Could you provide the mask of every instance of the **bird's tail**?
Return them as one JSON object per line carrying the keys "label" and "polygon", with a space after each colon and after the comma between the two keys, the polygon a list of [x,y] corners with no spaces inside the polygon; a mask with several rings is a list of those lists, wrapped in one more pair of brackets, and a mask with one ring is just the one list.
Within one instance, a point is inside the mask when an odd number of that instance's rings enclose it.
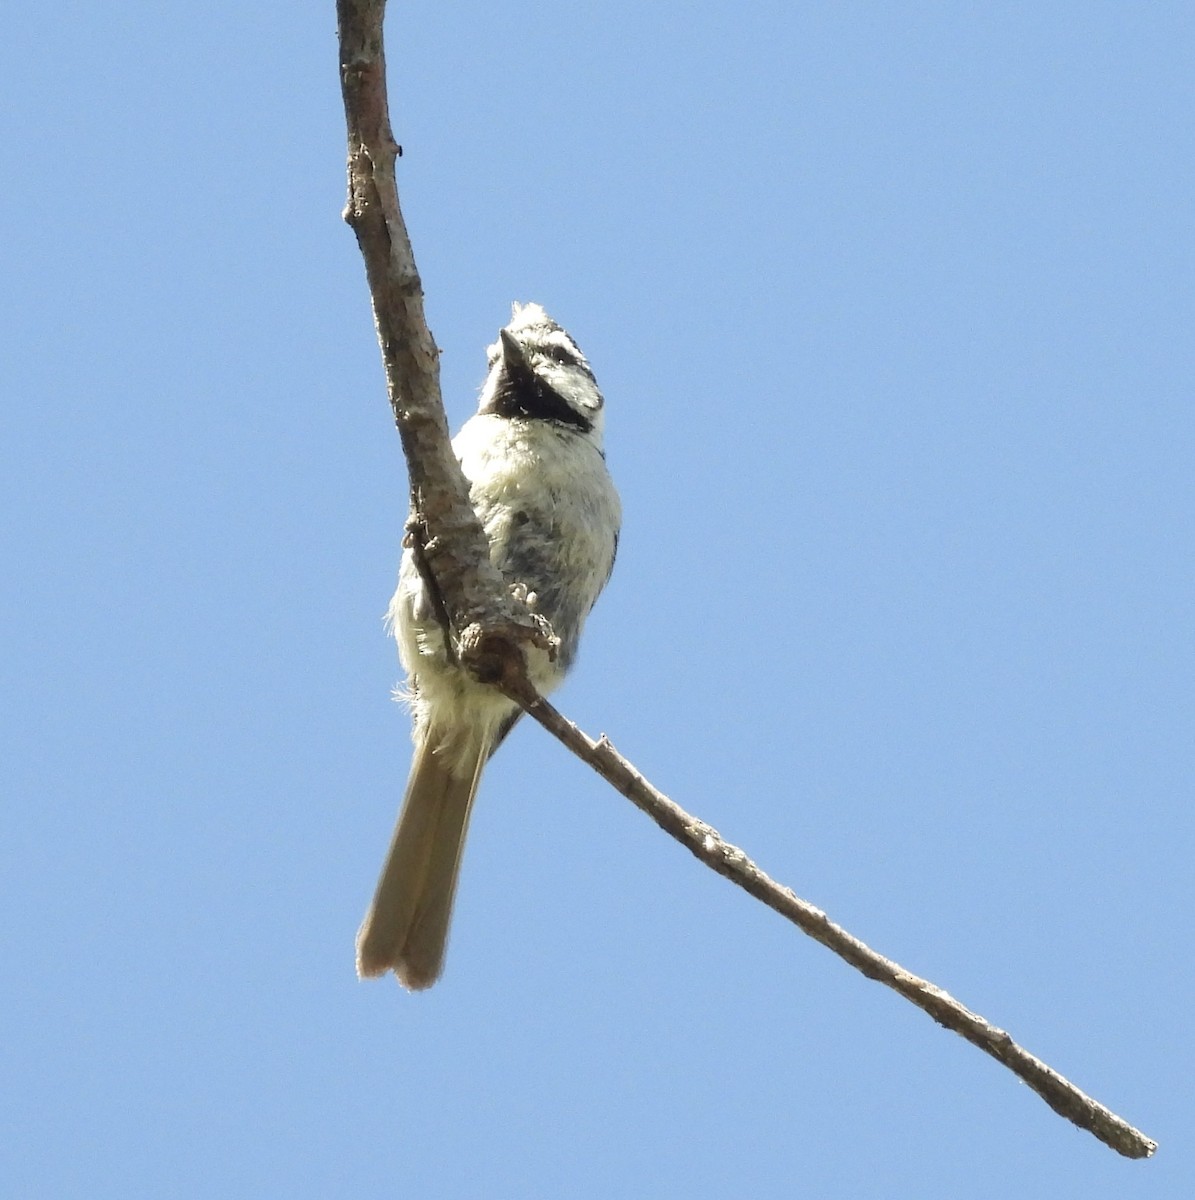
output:
{"label": "bird's tail", "polygon": [[357,970],[360,977],[378,976],[393,969],[402,984],[413,991],[430,987],[442,972],[449,924],[467,826],[482,767],[488,757],[492,739],[472,733],[449,746],[430,729],[418,742],[405,796],[376,892],[357,937]]}

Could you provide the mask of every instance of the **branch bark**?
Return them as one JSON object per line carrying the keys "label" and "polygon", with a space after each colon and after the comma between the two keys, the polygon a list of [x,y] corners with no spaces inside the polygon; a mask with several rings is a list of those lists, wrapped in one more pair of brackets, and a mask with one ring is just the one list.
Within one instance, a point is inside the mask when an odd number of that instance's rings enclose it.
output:
{"label": "branch bark", "polygon": [[337,0],[341,80],[348,135],[348,199],[343,216],[356,235],[365,264],[390,404],[398,427],[409,472],[411,507],[408,534],[417,544],[449,618],[458,661],[484,682],[496,680],[521,662],[525,643],[545,644],[542,628],[512,598],[504,579],[489,561],[488,543],[468,499],[468,488],[452,450],[439,385],[439,351],[426,324],[422,286],[399,203],[394,163],[401,152],[393,136],[388,113],[383,32],[385,0]]}
{"label": "branch bark", "polygon": [[337,0],[341,77],[348,132],[348,202],[343,216],[355,232],[365,262],[389,396],[410,473],[412,516],[407,528],[419,554],[421,569],[440,597],[462,666],[499,688],[698,859],[789,920],[869,978],[881,982],[1009,1068],[1057,1112],[1126,1157],[1148,1158],[1157,1144],[944,991],[882,956],[764,873],[747,855],[653,787],[605,738],[591,740],[534,690],[526,676],[522,647],[530,640],[542,644],[542,631],[518,605],[490,561],[485,536],[468,501],[468,489],[451,449],[439,386],[438,351],[426,326],[421,284],[398,201],[394,162],[399,153],[389,123],[382,29],[386,0]]}
{"label": "branch bark", "polygon": [[740,848],[725,841],[714,828],[695,818],[653,786],[603,736],[594,741],[526,684],[511,683],[502,689],[545,728],[699,860],[764,903],[866,976],[898,992],[944,1027],[959,1034],[1010,1069],[1058,1113],[1128,1158],[1152,1156],[1157,1144],[1012,1040],[1010,1035],[968,1009],[942,989],[902,968],[830,920],[825,913],[766,875]]}

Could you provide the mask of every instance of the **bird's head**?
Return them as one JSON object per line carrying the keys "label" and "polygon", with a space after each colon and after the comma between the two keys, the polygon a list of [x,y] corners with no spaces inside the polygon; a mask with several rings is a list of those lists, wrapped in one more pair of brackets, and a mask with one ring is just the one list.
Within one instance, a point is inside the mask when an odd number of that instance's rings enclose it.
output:
{"label": "bird's head", "polygon": [[511,322],[499,332],[498,340],[488,348],[489,373],[480,398],[479,411],[512,419],[545,420],[565,430],[571,429],[601,445],[604,401],[587,359],[569,333],[556,323],[538,303],[514,304]]}

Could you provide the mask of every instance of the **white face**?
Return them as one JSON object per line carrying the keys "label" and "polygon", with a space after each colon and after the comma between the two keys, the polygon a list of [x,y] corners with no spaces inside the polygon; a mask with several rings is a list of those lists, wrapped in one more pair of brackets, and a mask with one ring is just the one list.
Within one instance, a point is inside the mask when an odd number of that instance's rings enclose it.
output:
{"label": "white face", "polygon": [[554,322],[538,304],[515,305],[512,319],[487,351],[490,371],[482,392],[479,410],[502,415],[539,418],[577,429],[601,445],[604,402],[586,358],[568,332]]}

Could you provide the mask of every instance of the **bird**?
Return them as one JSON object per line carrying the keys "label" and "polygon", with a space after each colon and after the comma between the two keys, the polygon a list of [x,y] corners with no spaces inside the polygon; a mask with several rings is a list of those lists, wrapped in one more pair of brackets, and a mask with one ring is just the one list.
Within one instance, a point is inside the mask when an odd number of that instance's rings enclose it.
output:
{"label": "bird", "polygon": [[[511,319],[487,350],[487,374],[476,411],[451,442],[469,487],[469,498],[489,542],[490,556],[512,590],[539,621],[547,621],[555,638],[554,652],[533,646],[526,651],[529,679],[542,696],[556,688],[575,661],[582,627],[613,569],[621,522],[621,503],[607,467],[603,446],[604,399],[589,363],[572,336],[535,303],[513,304]],[[398,583],[386,616],[408,679],[400,695],[411,711],[414,751],[406,791],[373,899],[357,937],[357,974],[363,979],[393,973],[411,991],[428,989],[442,974],[455,892],[470,815],[484,767],[523,711],[495,688],[477,681],[454,661],[437,608],[408,546],[402,554]]]}

